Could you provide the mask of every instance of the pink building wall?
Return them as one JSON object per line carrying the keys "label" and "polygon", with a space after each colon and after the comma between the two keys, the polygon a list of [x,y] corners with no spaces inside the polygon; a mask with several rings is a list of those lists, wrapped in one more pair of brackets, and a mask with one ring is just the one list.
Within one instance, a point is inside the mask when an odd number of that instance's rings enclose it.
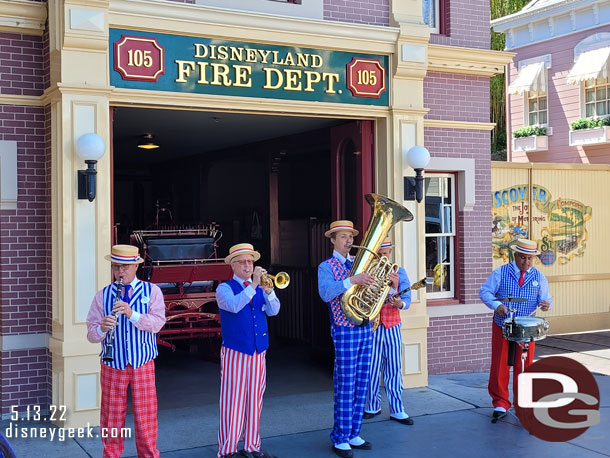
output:
{"label": "pink building wall", "polygon": [[507,108],[509,115],[507,119],[507,160],[517,162],[550,162],[573,163],[610,163],[609,145],[597,145],[584,147],[576,146],[569,146],[569,133],[571,123],[583,117],[585,113],[581,113],[581,85],[567,84],[566,78],[574,63],[574,48],[579,42],[593,34],[601,32],[610,32],[610,25],[599,27],[512,50],[517,53],[508,69],[507,87],[518,75],[518,65],[519,61],[551,54],[551,66],[548,70],[548,87],[547,92],[548,114],[548,126],[552,128],[552,135],[548,136],[548,151],[526,152],[513,152],[512,132],[524,126],[524,95],[507,94]]}

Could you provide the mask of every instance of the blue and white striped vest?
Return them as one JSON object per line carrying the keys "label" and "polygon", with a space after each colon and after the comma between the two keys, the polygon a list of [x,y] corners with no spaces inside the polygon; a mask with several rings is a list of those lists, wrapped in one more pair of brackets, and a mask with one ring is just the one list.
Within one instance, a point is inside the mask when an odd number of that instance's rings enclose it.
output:
{"label": "blue and white striped vest", "polygon": [[[123,314],[117,316],[118,324],[115,329],[114,354],[114,361],[103,363],[115,369],[125,369],[129,363],[134,369],[139,367],[153,359],[158,355],[155,333],[140,330]],[[129,304],[132,310],[144,314],[148,313],[151,293],[151,283],[138,281],[133,292]],[[104,315],[111,314],[116,291],[116,285],[112,284],[104,288],[103,293]],[[108,334],[103,342],[102,349],[107,345]]]}
{"label": "blue and white striped vest", "polygon": [[[506,264],[500,267],[501,271],[501,279],[499,288],[496,294],[498,298],[507,297],[515,297],[528,299],[524,302],[512,303],[503,303],[509,308],[517,309],[514,316],[528,316],[535,310],[540,301],[540,271],[532,267],[525,277],[523,287],[518,286],[519,276],[516,272],[511,264]],[[507,316],[501,317],[494,313],[494,322],[501,327]]]}

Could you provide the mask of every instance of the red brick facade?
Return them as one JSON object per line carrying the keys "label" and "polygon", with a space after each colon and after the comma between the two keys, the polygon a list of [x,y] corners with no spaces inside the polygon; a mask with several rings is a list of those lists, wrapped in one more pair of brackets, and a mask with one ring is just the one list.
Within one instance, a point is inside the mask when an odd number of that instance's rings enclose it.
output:
{"label": "red brick facade", "polygon": [[489,122],[490,98],[490,85],[488,77],[483,77],[468,75],[434,72],[429,72],[424,79],[424,106],[430,110],[425,118],[430,119],[438,119],[452,121]]}
{"label": "red brick facade", "polygon": [[455,315],[450,317],[436,318],[431,318],[428,333],[428,369],[430,374],[458,372],[485,371],[489,369],[491,350],[491,332],[492,321],[489,313],[479,315]]}
{"label": "red brick facade", "polygon": [[[0,332],[4,338],[21,334],[51,334],[51,218],[50,195],[50,112],[42,107],[30,106],[0,105],[0,140],[17,142],[17,174],[18,198],[16,210],[0,210]],[[9,413],[11,405],[48,405],[50,398],[51,374],[51,359],[47,348],[3,351],[0,358],[0,397],[2,414]],[[10,95],[40,96],[44,89],[46,80],[44,42],[43,37],[6,33],[0,33],[0,94]]]}
{"label": "red brick facade", "polygon": [[486,49],[490,49],[490,11],[489,0],[439,0],[440,3],[444,3],[440,11],[444,11],[446,16],[439,21],[444,23],[446,29],[443,34],[431,34],[430,43],[471,48]]}
{"label": "red brick facade", "polygon": [[385,26],[389,26],[389,0],[324,0],[324,19],[343,22],[366,24]]}

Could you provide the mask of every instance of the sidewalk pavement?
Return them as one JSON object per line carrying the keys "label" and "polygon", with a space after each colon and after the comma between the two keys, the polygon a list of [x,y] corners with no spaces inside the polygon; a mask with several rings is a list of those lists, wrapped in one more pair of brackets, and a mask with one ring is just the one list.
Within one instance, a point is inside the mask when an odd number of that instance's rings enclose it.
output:
{"label": "sidewalk pavement", "polygon": [[[389,420],[387,402],[382,407],[382,415],[364,421],[361,436],[374,444],[371,451],[354,450],[355,457],[372,458],[393,456],[408,457],[439,457],[504,456],[515,455],[560,458],[610,457],[610,332],[551,337],[538,343],[537,357],[560,355],[577,359],[593,372],[599,388],[601,423],[590,428],[582,435],[571,441],[554,443],[541,440],[531,435],[510,415],[495,425],[490,422],[492,410],[487,389],[488,373],[460,373],[429,376],[428,387],[407,389],[403,395],[408,412],[415,422],[414,426],[406,426]],[[333,401],[332,390],[265,399],[261,423],[262,448],[280,458],[333,457],[329,436],[333,420]],[[218,405],[168,409],[159,411],[159,448],[164,458],[214,458],[217,450]],[[8,438],[19,457],[54,457],[69,458],[102,457],[100,438],[66,438],[63,442],[40,438]],[[5,436],[9,427],[55,427],[23,421],[17,422],[1,421],[0,430]],[[134,438],[126,440],[125,456],[136,456]],[[133,427],[133,417],[128,415],[126,426]],[[99,434],[99,428],[92,428],[92,435]]]}

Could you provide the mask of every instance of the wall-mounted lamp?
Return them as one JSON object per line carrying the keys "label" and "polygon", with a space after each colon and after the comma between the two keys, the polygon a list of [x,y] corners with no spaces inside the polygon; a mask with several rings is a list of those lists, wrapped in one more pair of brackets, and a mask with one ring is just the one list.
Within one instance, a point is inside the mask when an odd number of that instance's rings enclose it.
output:
{"label": "wall-mounted lamp", "polygon": [[408,151],[406,155],[406,159],[410,167],[414,169],[416,173],[416,177],[404,177],[404,200],[416,200],[418,203],[422,201],[423,197],[423,183],[424,179],[422,173],[424,169],[428,164],[430,159],[429,151],[424,146],[413,146]]}
{"label": "wall-mounted lamp", "polygon": [[145,149],[154,149],[159,148],[159,145],[155,144],[153,140],[154,140],[154,138],[152,134],[149,133],[144,135],[142,140],[138,143],[138,148]]}
{"label": "wall-mounted lamp", "polygon": [[104,154],[106,147],[103,138],[95,133],[88,133],[79,137],[76,142],[76,152],[77,156],[84,160],[88,167],[86,170],[78,170],[78,199],[88,199],[90,202],[94,200],[96,195],[96,176],[97,172],[95,168],[95,164]]}

